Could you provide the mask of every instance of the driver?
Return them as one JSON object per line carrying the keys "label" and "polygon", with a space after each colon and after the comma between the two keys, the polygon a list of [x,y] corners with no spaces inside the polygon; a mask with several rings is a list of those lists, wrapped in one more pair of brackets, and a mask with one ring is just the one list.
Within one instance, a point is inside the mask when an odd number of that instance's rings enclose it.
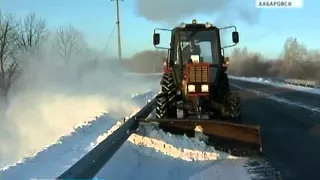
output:
{"label": "driver", "polygon": [[200,57],[201,51],[200,46],[195,44],[195,41],[194,40],[190,40],[188,45],[183,48],[183,58],[184,62],[186,62],[190,61],[191,54],[192,55],[199,55]]}

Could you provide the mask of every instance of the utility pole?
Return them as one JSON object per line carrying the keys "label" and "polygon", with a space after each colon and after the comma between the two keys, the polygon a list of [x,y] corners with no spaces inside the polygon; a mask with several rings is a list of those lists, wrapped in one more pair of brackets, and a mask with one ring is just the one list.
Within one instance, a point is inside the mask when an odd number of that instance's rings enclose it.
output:
{"label": "utility pole", "polygon": [[122,55],[121,46],[121,42],[120,27],[120,19],[119,15],[120,17],[119,12],[119,1],[124,1],[122,0],[110,0],[112,1],[116,1],[116,5],[117,17],[117,22],[116,20],[117,28],[118,44],[118,57],[121,62],[122,59]]}

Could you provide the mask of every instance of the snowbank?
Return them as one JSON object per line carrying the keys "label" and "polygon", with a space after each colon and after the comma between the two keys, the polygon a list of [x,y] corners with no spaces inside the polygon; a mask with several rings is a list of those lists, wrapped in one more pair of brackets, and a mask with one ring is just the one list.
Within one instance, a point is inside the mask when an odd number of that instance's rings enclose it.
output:
{"label": "snowbank", "polygon": [[[71,132],[49,145],[39,152],[35,153],[27,158],[21,159],[16,163],[4,167],[0,169],[0,179],[7,180],[7,179],[22,180],[36,178],[55,178],[58,176],[76,162],[82,157],[96,146],[97,141],[100,142],[106,137],[100,136],[107,131],[107,135],[109,135],[119,127],[119,119],[125,114],[117,114],[117,112],[113,112],[113,114],[105,112],[96,117],[95,119],[86,121],[71,130]],[[138,110],[138,106],[134,108],[132,113],[134,113]],[[146,94],[153,93],[148,90]]]}
{"label": "snowbank", "polygon": [[107,130],[111,128],[116,124],[117,120],[113,118],[108,114],[104,114],[94,120],[87,123],[88,124],[77,128],[76,130],[69,135],[62,137],[57,141],[48,147],[30,157],[31,158],[21,159],[19,162],[1,169],[0,172],[0,179],[7,180],[22,180],[36,178],[42,178],[46,179],[51,178],[55,178],[76,162],[94,147],[90,143],[95,142],[98,137]]}
{"label": "snowbank", "polygon": [[170,156],[174,158],[178,158],[187,161],[212,160],[225,159],[235,159],[236,157],[231,156],[228,154],[218,151],[216,151],[214,147],[207,146],[204,142],[198,139],[194,138],[190,138],[186,136],[181,136],[173,135],[169,133],[166,133],[159,129],[154,125],[144,125],[139,127],[139,134],[133,134],[129,139],[130,142],[138,146],[134,146],[139,152],[143,146],[144,147],[153,148],[157,151],[143,151],[144,154],[150,156],[157,156],[161,153]]}
{"label": "snowbank", "polygon": [[237,158],[222,152],[217,151],[212,147],[207,146],[206,144],[194,138],[190,138],[183,136],[172,135],[164,132],[150,125],[151,126],[140,126],[139,134],[132,134],[128,140],[112,158],[107,164],[96,176],[96,178],[113,179],[121,180],[128,179],[138,180],[139,179],[152,179],[156,180],[171,179],[215,179],[220,180],[225,179],[246,180],[251,179],[256,176],[253,174],[249,174],[247,169],[244,167],[247,161],[247,158]]}

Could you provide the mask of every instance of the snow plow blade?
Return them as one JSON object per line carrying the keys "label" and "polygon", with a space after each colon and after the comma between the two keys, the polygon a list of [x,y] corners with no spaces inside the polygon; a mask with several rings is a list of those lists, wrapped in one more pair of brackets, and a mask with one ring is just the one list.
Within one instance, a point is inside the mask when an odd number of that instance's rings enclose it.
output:
{"label": "snow plow blade", "polygon": [[206,141],[208,145],[214,146],[218,150],[224,151],[236,156],[258,156],[262,155],[262,149],[260,131],[260,127],[252,125],[237,124],[216,120],[210,120],[188,119],[147,119],[143,122],[154,122],[159,123],[159,127],[163,130],[170,133],[174,134],[178,134],[182,135],[185,134],[190,137],[194,137],[196,127],[202,127],[201,132],[209,138]]}

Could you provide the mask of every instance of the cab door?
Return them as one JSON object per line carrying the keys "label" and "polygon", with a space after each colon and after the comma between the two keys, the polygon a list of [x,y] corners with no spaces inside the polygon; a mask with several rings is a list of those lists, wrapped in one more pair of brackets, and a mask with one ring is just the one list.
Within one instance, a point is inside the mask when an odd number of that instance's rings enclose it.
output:
{"label": "cab door", "polygon": [[183,77],[183,67],[181,54],[179,54],[179,45],[178,43],[174,43],[174,47],[173,47],[171,52],[172,52],[170,57],[171,63],[172,71],[176,85],[177,85],[179,89],[182,83]]}

